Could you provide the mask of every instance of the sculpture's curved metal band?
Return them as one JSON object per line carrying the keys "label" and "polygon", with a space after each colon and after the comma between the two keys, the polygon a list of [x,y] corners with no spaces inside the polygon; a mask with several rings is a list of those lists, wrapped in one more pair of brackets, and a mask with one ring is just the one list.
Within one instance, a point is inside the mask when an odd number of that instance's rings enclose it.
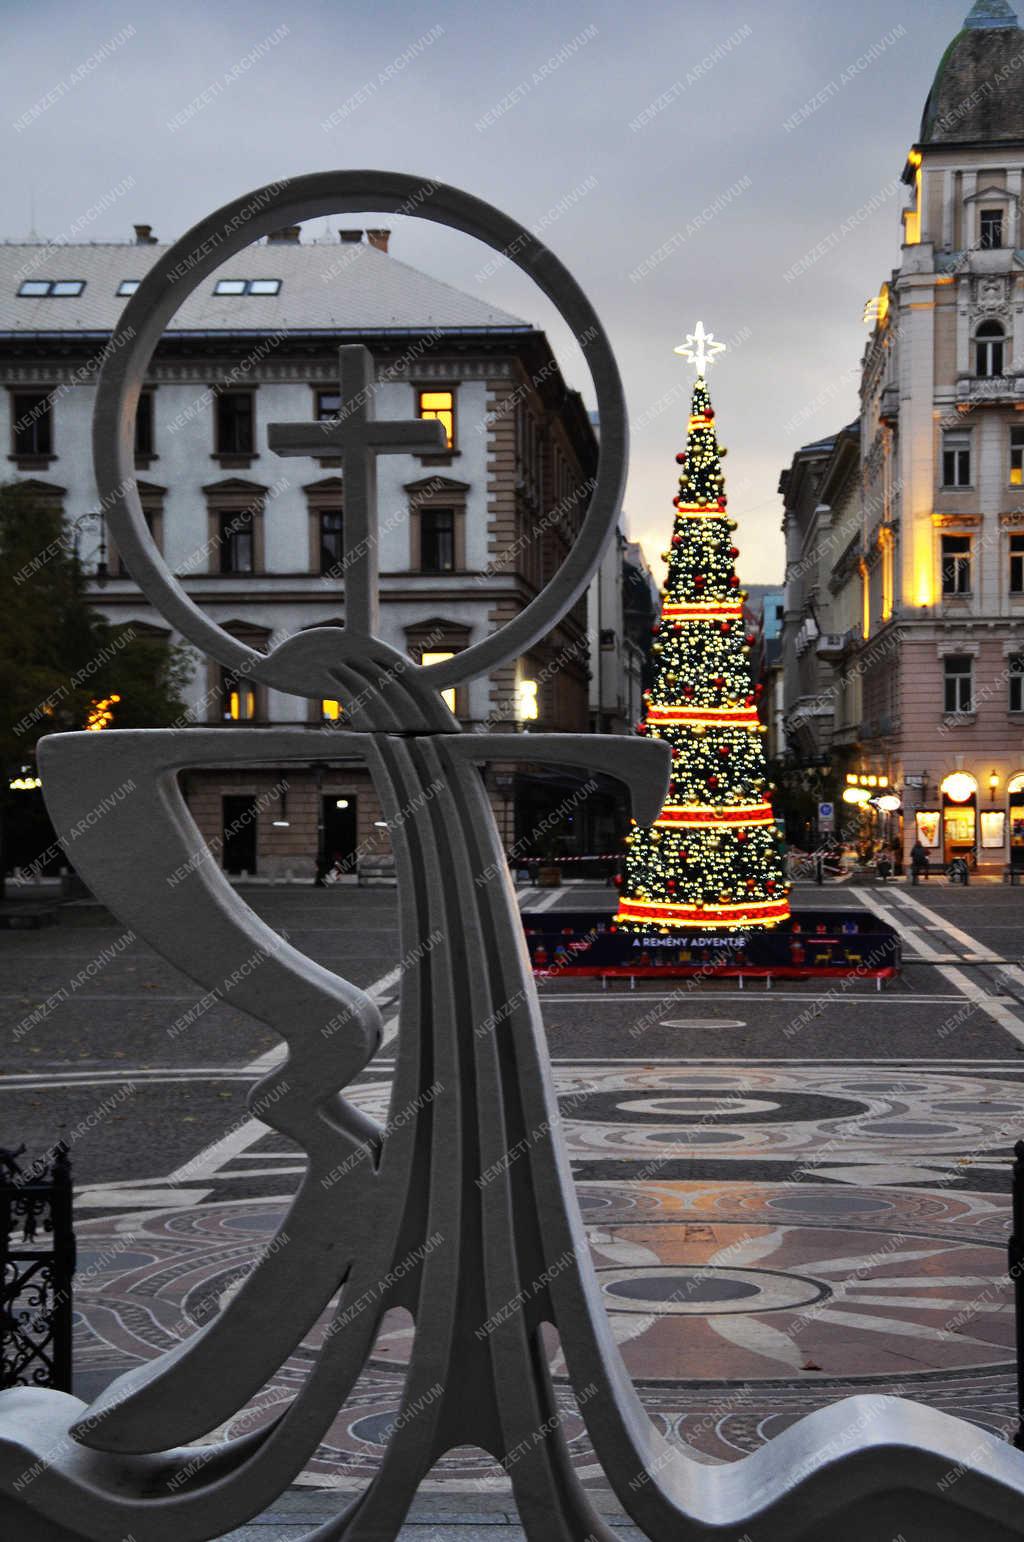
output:
{"label": "sculpture's curved metal band", "polygon": [[[160,556],[146,524],[137,491],[134,468],[134,417],[147,365],[166,326],[186,298],[230,256],[283,225],[329,215],[370,209],[413,215],[455,228],[479,239],[527,273],[558,308],[579,343],[594,382],[601,425],[600,462],[586,517],[566,560],[545,590],[500,630],[476,642],[450,660],[421,668],[424,681],[435,691],[473,677],[525,651],[548,632],[579,598],[597,565],[620,509],[625,471],[628,429],[621,381],[609,341],[597,315],[570,273],[534,234],[489,204],[445,184],[394,172],[338,170],[307,175],[261,188],[229,203],[194,226],[154,265],[124,309],[100,377],[94,420],[94,454],[97,482],[110,529],[128,569],[153,604],[179,632],[226,666],[242,669],[266,685],[315,697],[330,697],[334,683],[319,661],[304,654],[305,672],[295,671],[289,641],[265,657],[229,635],[195,606]],[[326,637],[338,647],[338,631]]]}

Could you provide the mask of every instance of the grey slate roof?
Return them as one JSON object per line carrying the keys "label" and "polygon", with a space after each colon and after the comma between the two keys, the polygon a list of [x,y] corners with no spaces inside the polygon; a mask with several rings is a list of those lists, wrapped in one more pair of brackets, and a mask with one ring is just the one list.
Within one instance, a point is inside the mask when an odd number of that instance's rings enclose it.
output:
{"label": "grey slate roof", "polygon": [[962,29],[947,49],[939,66],[923,112],[919,144],[943,144],[1024,141],[1024,34],[1009,0],[977,0]]}
{"label": "grey slate roof", "polygon": [[[529,323],[427,275],[366,243],[273,242],[254,245],[219,267],[184,304],[167,329],[171,332],[264,332],[285,329],[298,332],[479,331],[534,330]],[[26,244],[0,243],[0,334],[110,333],[128,300],[115,294],[122,279],[141,278],[168,248],[162,244]],[[84,279],[86,288],[79,297],[18,298],[17,291],[24,279]],[[215,296],[213,289],[220,278],[279,278],[282,282],[278,295]]]}

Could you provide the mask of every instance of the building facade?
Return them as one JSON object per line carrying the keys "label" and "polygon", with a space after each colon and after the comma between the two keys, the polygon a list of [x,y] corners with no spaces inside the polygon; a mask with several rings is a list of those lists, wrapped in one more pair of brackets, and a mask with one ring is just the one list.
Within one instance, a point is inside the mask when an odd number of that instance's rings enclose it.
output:
{"label": "building facade", "polygon": [[[377,369],[376,416],[439,419],[447,441],[442,453],[383,456],[378,463],[382,636],[397,649],[428,664],[460,651],[521,611],[553,574],[576,537],[594,481],[598,445],[581,398],[564,383],[542,331],[399,262],[388,250],[388,231],[341,230],[339,240],[306,240],[296,226],[250,248],[182,306],[154,354],[136,424],[136,475],[152,538],[191,598],[234,636],[261,650],[306,627],[344,624],[345,490],[337,458],[281,459],[267,449],[269,423],[327,421],[339,412],[338,346],[357,341],[371,349]],[[63,513],[89,571],[91,600],[115,624],[140,632],[167,631],[125,569],[107,534],[92,473],[90,433],[98,365],[128,297],[165,249],[140,225],[133,244],[0,245],[0,403],[10,476]],[[388,837],[369,777],[327,761],[307,772],[265,770],[191,773],[184,779],[190,810],[227,872],[306,879],[335,861],[348,872],[388,854]],[[546,640],[517,661],[450,692],[454,711],[469,731],[587,730],[590,722],[589,642],[584,598]],[[208,725],[344,725],[344,702],[311,702],[271,690],[197,656],[185,721]],[[540,775],[511,763],[488,767],[487,780],[506,845],[528,847],[532,825],[560,792]]]}
{"label": "building facade", "polygon": [[[902,807],[885,816],[878,833],[897,837],[906,851],[919,838],[938,862],[960,855],[985,867],[1024,863],[1024,231],[1020,220],[1024,179],[1024,33],[1008,0],[978,0],[941,62],[903,172],[908,191],[900,262],[865,313],[872,329],[863,359],[858,470],[848,482],[840,458],[843,436],[800,452],[785,477],[787,529],[824,529],[825,517],[805,514],[812,496],[829,510],[824,566],[829,572],[827,604],[817,581],[815,651],[820,661],[822,633],[830,680],[803,668],[798,645],[808,620],[799,583],[787,587],[786,650],[796,693],[829,691],[830,711],[817,715],[821,743],[842,761],[847,786],[898,789]],[[821,485],[797,513],[796,483],[809,461]],[[802,560],[787,536],[787,561]]]}

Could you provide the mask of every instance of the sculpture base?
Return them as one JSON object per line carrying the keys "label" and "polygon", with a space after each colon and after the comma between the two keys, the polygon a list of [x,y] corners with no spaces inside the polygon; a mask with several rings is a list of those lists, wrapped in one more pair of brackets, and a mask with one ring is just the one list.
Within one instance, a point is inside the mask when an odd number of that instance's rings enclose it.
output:
{"label": "sculpture base", "polygon": [[611,911],[555,910],[523,913],[524,931],[534,973],[537,977],[570,976],[675,978],[695,975],[770,978],[812,978],[853,977],[879,980],[894,977],[901,968],[901,942],[896,930],[864,910],[821,909],[796,911],[785,923],[770,929],[724,934],[696,929],[662,934],[655,928],[641,934],[616,927]]}

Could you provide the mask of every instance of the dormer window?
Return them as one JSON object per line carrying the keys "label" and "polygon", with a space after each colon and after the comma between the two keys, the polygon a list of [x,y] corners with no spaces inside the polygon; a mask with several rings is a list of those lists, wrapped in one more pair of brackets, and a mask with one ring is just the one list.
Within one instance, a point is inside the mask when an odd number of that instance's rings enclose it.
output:
{"label": "dormer window", "polygon": [[282,282],[279,278],[243,279],[224,278],[217,281],[214,292],[217,296],[266,295],[277,295],[280,291]]}
{"label": "dormer window", "polygon": [[120,297],[125,297],[134,295],[139,287],[141,280],[137,279],[126,279],[121,281],[115,294]]}
{"label": "dormer window", "polygon": [[976,333],[976,373],[978,377],[989,378],[1002,376],[1004,368],[1004,357],[1005,335],[1002,325],[994,321],[987,321],[978,326]]}
{"label": "dormer window", "polygon": [[1004,216],[1001,208],[990,208],[980,210],[979,241],[980,248],[984,250],[998,249],[1003,247]]}
{"label": "dormer window", "polygon": [[22,283],[17,292],[19,297],[68,297],[81,295],[85,287],[85,280],[27,280]]}

